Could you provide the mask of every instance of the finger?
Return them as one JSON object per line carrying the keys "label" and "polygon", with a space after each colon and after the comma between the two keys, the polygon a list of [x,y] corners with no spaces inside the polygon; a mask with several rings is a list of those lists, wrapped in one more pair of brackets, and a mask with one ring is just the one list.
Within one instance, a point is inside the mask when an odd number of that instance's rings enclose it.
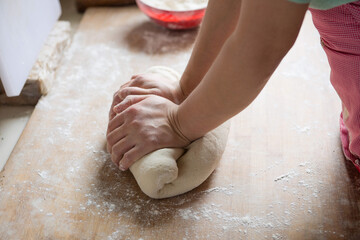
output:
{"label": "finger", "polygon": [[116,113],[113,110],[114,106],[120,103],[121,101],[121,100],[117,93],[116,94],[114,97],[112,104],[110,108],[109,115],[109,120],[111,120],[115,117]]}
{"label": "finger", "polygon": [[143,87],[144,83],[147,82],[145,78],[140,74],[139,75],[135,75],[137,76],[133,78],[132,79],[130,82],[129,86],[139,87]]}
{"label": "finger", "polygon": [[150,74],[146,74],[145,78],[144,76],[140,74],[137,77],[130,81],[128,86],[131,87],[139,87],[145,89],[149,89],[153,87],[154,87],[152,79],[152,75]]}
{"label": "finger", "polygon": [[118,91],[118,92],[122,89],[129,86],[131,82],[132,81],[129,81],[125,83],[126,84],[121,85]]}
{"label": "finger", "polygon": [[126,170],[134,163],[142,157],[148,153],[144,151],[144,150],[137,146],[134,147],[124,153],[122,158],[119,163],[119,166],[120,170],[124,171]]}
{"label": "finger", "polygon": [[124,154],[134,147],[134,146],[129,140],[128,142],[128,138],[125,137],[115,144],[112,148],[112,161],[118,166],[119,166],[119,162],[123,157]]}
{"label": "finger", "polygon": [[125,110],[132,105],[137,103],[143,100],[149,96],[127,96],[124,100],[114,107],[114,112],[118,114]]}
{"label": "finger", "polygon": [[126,87],[131,86],[134,82],[134,80],[139,78],[140,74],[135,74],[137,75],[132,75],[131,78],[131,80],[122,85],[121,85],[119,90],[120,90]]}
{"label": "finger", "polygon": [[107,144],[108,144],[111,149],[115,143],[116,144],[119,141],[126,136],[125,127],[124,129],[123,125],[110,132],[107,136]]}
{"label": "finger", "polygon": [[137,75],[132,75],[131,78],[131,80],[133,80],[139,76],[139,74],[135,74]]}
{"label": "finger", "polygon": [[108,125],[108,131],[106,132],[110,133],[115,129],[121,126],[124,122],[125,121],[124,116],[123,114],[119,114],[117,115],[111,120],[110,121]]}
{"label": "finger", "polygon": [[118,95],[119,95],[121,99],[125,99],[127,96],[132,95],[147,95],[152,94],[152,90],[151,89],[147,89],[138,87],[127,87],[120,90]]}

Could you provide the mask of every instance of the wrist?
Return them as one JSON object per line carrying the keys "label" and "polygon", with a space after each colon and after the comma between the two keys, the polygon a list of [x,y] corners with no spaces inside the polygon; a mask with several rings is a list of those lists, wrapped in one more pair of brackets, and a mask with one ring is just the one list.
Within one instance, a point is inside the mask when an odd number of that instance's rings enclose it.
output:
{"label": "wrist", "polygon": [[179,105],[185,100],[187,96],[185,95],[181,85],[180,82],[179,82],[177,87],[175,88],[174,97],[173,96],[174,100],[174,104],[175,102],[178,106]]}
{"label": "wrist", "polygon": [[[181,77],[180,81],[179,82],[179,88],[181,92],[184,101],[187,97],[188,97],[196,86],[197,85],[196,83],[192,83],[192,80],[196,79],[194,78],[196,77],[189,73],[189,71],[185,70]],[[195,87],[191,87],[194,85],[195,85]]]}
{"label": "wrist", "polygon": [[179,107],[177,106],[176,106],[168,111],[168,120],[170,124],[171,127],[176,134],[184,143],[189,144],[191,141],[183,132],[182,126],[180,125],[178,115],[178,111]]}

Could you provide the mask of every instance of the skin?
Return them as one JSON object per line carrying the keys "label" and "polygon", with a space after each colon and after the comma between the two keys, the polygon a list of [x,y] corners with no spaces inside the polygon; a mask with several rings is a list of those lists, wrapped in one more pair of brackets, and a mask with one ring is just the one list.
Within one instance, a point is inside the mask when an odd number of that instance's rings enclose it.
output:
{"label": "skin", "polygon": [[159,75],[143,74],[133,76],[129,82],[123,85],[115,95],[110,112],[107,138],[108,142],[108,149],[112,156],[112,160],[122,170],[126,170],[137,160],[146,154],[160,148],[169,147],[184,147],[194,140],[204,135],[244,109],[255,99],[262,89],[283,58],[293,45],[296,39],[306,12],[308,5],[304,4],[300,5],[283,0],[225,0],[221,1],[210,0],[204,20],[191,57],[179,84],[175,83],[170,84]]}

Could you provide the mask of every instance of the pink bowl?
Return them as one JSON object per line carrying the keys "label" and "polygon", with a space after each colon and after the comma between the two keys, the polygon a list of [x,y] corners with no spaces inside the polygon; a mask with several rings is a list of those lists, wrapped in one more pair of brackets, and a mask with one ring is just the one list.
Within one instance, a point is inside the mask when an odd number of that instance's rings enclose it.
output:
{"label": "pink bowl", "polygon": [[175,29],[175,30],[195,28],[195,27],[199,26],[205,13],[206,8],[197,9],[193,10],[185,11],[174,11],[164,10],[152,7],[144,3],[140,0],[136,0],[136,2],[141,11],[145,13],[148,17],[158,24],[165,27],[169,29]]}

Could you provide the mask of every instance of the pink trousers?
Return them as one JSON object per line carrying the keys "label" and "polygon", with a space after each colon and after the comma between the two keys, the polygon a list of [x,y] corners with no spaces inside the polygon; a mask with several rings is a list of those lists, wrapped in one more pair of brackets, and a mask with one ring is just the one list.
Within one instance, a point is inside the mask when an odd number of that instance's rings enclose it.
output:
{"label": "pink trousers", "polygon": [[342,112],[340,116],[340,133],[345,157],[352,161],[356,168],[360,171],[360,1],[349,3],[327,10],[322,10],[310,9],[313,19],[314,24],[320,33],[322,45],[326,53],[331,69],[330,79],[342,102]]}

